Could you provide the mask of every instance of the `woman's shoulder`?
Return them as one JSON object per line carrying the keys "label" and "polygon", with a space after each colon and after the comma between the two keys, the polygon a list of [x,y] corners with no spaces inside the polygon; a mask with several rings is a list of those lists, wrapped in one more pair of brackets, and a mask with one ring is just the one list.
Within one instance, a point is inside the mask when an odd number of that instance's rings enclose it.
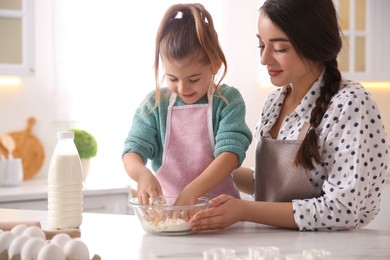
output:
{"label": "woman's shoulder", "polygon": [[335,108],[338,111],[348,111],[346,110],[363,111],[362,108],[371,109],[376,109],[378,106],[374,98],[368,90],[359,82],[343,78],[340,84],[340,88],[337,93],[333,96],[331,101],[329,105],[329,109]]}
{"label": "woman's shoulder", "polygon": [[345,78],[342,78],[341,82],[340,83],[340,88],[339,92],[345,91],[346,94],[352,94],[355,92],[360,92],[365,91],[365,90],[364,86],[360,83],[356,81]]}
{"label": "woman's shoulder", "polygon": [[360,83],[356,81],[344,78],[343,78],[340,84],[340,88],[338,92],[337,92],[335,96],[336,98],[345,100],[350,99],[356,99],[358,100],[363,98],[364,99],[372,99],[372,97],[369,91]]}

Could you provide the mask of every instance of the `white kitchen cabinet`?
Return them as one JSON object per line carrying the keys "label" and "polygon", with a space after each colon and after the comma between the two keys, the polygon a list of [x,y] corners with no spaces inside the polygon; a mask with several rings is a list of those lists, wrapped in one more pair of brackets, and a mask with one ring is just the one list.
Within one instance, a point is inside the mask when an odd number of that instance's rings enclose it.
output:
{"label": "white kitchen cabinet", "polygon": [[34,41],[35,37],[34,32],[34,0],[0,0],[0,34],[2,37],[0,43],[0,75],[33,75],[34,71],[34,50],[35,46]]}
{"label": "white kitchen cabinet", "polygon": [[[126,214],[132,213],[128,206],[128,202],[131,195],[129,185],[104,183],[99,185],[93,184],[86,184],[83,193],[83,202],[84,212],[103,213]],[[19,187],[0,187],[0,208],[28,209],[35,210],[47,210],[47,183],[46,179],[38,179],[25,181]]]}
{"label": "white kitchen cabinet", "polygon": [[387,26],[390,21],[390,16],[387,14],[390,7],[390,1],[386,0],[378,0],[374,1],[362,0],[334,0],[338,8],[340,25],[343,32],[343,48],[339,57],[339,66],[345,77],[359,81],[369,82],[376,81],[390,81],[389,66],[390,68],[390,51],[387,46],[390,39],[390,31]]}

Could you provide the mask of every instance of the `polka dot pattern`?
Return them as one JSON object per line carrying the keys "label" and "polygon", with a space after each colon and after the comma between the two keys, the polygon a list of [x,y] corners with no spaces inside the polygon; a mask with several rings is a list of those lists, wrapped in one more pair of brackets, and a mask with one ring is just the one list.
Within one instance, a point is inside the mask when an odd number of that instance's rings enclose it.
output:
{"label": "polka dot pattern", "polygon": [[[319,137],[319,150],[322,157],[322,164],[315,164],[315,169],[307,172],[307,176],[315,189],[323,194],[321,197],[293,201],[294,218],[300,230],[333,230],[362,227],[370,222],[380,210],[381,190],[384,185],[389,157],[389,147],[387,135],[384,128],[378,108],[370,93],[358,83],[349,80],[343,79],[341,88],[333,97],[319,127],[316,130]],[[321,77],[312,87],[292,114],[288,115],[284,120],[277,138],[287,140],[296,140],[304,122],[309,120],[311,111],[319,95],[322,82]],[[287,86],[276,89],[270,93],[265,103],[256,131],[256,136],[270,137],[269,132],[278,116],[285,97],[291,87]]]}

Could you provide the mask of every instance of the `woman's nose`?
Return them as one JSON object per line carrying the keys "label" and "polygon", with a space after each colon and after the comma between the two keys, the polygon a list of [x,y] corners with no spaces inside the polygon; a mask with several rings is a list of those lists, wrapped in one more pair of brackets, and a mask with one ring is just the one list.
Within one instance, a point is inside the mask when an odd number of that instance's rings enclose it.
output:
{"label": "woman's nose", "polygon": [[272,64],[273,60],[272,54],[271,54],[269,49],[265,48],[261,50],[260,55],[260,60],[262,65],[267,65]]}

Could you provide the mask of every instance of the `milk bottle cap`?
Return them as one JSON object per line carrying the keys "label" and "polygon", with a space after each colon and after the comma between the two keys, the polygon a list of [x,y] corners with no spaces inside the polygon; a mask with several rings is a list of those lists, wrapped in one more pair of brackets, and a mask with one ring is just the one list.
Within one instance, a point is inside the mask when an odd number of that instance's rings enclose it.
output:
{"label": "milk bottle cap", "polygon": [[69,138],[74,138],[74,132],[72,131],[61,131],[57,133],[57,137],[58,139]]}

